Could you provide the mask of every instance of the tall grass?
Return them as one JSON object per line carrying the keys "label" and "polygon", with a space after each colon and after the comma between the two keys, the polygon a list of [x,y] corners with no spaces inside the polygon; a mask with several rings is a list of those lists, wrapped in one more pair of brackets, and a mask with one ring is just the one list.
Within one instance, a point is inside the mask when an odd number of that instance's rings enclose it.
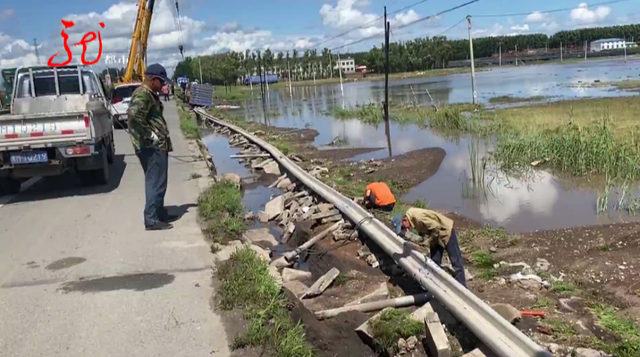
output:
{"label": "tall grass", "polygon": [[338,107],[331,109],[329,113],[339,119],[358,119],[362,121],[367,124],[378,125],[384,121],[384,115],[381,106],[373,103],[369,104],[366,104],[347,109],[342,108]]}
{"label": "tall grass", "polygon": [[527,169],[532,161],[545,160],[554,168],[579,176],[594,174],[608,175],[614,178],[628,177],[637,179],[640,175],[640,152],[633,140],[622,141],[616,138],[610,126],[605,120],[601,122],[582,127],[572,124],[568,124],[553,130],[531,131],[527,132],[514,130],[505,131],[498,133],[494,156],[504,169]]}
{"label": "tall grass", "polygon": [[314,357],[311,345],[307,342],[302,326],[293,322],[287,308],[287,302],[275,280],[270,276],[267,262],[263,260],[250,248],[243,248],[236,251],[229,260],[221,264],[215,274],[222,283],[218,292],[221,307],[227,311],[236,308],[245,308],[249,310],[245,316],[250,321],[248,331],[245,335],[236,337],[231,347],[235,349],[251,346],[257,346],[269,351],[269,355],[280,357]]}
{"label": "tall grass", "polygon": [[178,107],[178,111],[180,122],[180,127],[186,139],[195,139],[200,137],[200,130],[197,124],[192,117],[188,109],[183,106]]}
{"label": "tall grass", "polygon": [[213,185],[201,194],[198,200],[198,209],[200,217],[206,221],[209,226],[205,231],[205,235],[214,242],[219,243],[224,242],[238,238],[245,230],[243,215],[244,209],[242,202],[242,195],[235,182],[223,180]]}

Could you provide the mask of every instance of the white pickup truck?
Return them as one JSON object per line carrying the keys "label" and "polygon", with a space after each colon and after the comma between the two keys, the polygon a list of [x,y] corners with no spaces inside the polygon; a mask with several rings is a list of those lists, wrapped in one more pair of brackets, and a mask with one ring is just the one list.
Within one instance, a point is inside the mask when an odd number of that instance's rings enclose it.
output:
{"label": "white pickup truck", "polygon": [[20,189],[21,182],[31,177],[54,176],[69,170],[77,172],[82,184],[88,185],[109,183],[109,165],[113,162],[115,153],[112,118],[102,82],[89,67],[80,64],[54,68],[39,66],[22,67],[17,70],[14,83],[10,114],[0,115],[0,194],[17,193]]}

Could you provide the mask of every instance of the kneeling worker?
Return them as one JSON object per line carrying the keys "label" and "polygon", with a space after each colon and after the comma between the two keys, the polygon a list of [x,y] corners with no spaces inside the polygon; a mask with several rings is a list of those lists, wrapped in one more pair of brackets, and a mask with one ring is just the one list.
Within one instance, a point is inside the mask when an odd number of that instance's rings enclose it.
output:
{"label": "kneeling worker", "polygon": [[376,208],[380,209],[384,211],[392,211],[396,202],[395,198],[387,184],[380,182],[375,182],[369,184],[366,188],[364,196],[364,205],[366,209]]}
{"label": "kneeling worker", "polygon": [[466,282],[463,259],[456,234],[453,228],[453,221],[447,217],[437,212],[431,210],[416,208],[409,208],[404,216],[398,215],[393,218],[392,223],[398,235],[412,228],[413,228],[423,237],[429,239],[430,253],[431,259],[440,267],[445,249],[448,254],[455,272],[455,279],[461,284],[466,287]]}

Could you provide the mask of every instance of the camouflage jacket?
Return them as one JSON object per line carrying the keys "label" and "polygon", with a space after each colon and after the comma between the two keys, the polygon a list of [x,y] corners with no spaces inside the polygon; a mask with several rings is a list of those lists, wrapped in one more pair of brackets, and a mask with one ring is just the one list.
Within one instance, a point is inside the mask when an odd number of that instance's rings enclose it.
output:
{"label": "camouflage jacket", "polygon": [[150,88],[143,84],[134,91],[127,113],[129,129],[133,145],[136,150],[147,148],[155,148],[163,151],[172,152],[172,145],[169,130],[166,122],[163,116],[163,106],[157,94],[153,92]]}

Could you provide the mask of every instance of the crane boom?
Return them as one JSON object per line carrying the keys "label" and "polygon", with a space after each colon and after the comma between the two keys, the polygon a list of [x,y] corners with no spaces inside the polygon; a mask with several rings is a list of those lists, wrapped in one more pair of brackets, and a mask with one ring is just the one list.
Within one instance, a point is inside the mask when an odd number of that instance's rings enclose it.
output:
{"label": "crane boom", "polygon": [[121,82],[127,83],[144,79],[144,72],[146,64],[148,39],[151,21],[155,0],[139,0],[138,5],[138,9],[132,39],[127,66]]}

